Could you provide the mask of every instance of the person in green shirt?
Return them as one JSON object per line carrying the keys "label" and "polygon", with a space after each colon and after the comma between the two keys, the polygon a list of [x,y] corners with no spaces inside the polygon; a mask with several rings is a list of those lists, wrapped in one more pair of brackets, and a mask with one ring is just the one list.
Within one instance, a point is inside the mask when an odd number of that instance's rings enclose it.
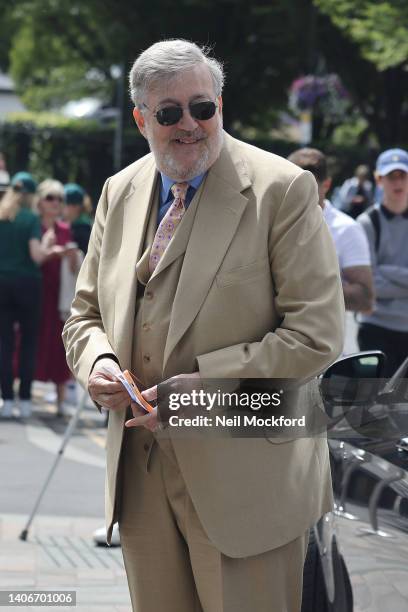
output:
{"label": "person in green shirt", "polygon": [[21,416],[28,417],[31,413],[31,386],[34,369],[40,312],[41,280],[41,271],[40,266],[47,257],[52,256],[55,250],[51,236],[45,236],[41,241],[41,230],[39,218],[31,209],[33,196],[36,190],[36,182],[28,172],[19,172],[12,178],[11,185],[0,202],[0,381],[3,404],[1,415],[5,418],[10,418],[13,414],[14,404],[13,377],[13,358],[15,346],[15,334],[14,325],[18,322],[20,333],[20,348],[19,371],[20,384],[19,393],[19,405]]}

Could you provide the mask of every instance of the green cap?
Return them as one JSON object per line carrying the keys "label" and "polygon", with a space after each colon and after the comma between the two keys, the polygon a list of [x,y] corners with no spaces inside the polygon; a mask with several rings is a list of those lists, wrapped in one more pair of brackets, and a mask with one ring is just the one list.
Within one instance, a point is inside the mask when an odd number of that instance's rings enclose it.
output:
{"label": "green cap", "polygon": [[85,191],[80,185],[73,183],[67,183],[64,187],[65,200],[66,204],[73,205],[82,205],[84,200],[85,195]]}
{"label": "green cap", "polygon": [[11,182],[12,187],[20,187],[23,193],[31,193],[31,194],[35,193],[37,186],[36,182],[30,173],[22,171],[15,174],[12,179]]}

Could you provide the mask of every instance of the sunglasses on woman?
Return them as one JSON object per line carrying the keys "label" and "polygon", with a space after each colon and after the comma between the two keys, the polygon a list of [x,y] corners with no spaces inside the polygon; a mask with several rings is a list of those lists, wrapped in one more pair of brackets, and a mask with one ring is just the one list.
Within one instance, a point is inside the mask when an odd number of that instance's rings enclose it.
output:
{"label": "sunglasses on woman", "polygon": [[[181,106],[174,105],[170,105],[164,107],[153,113],[153,115],[159,124],[165,126],[169,126],[177,124],[183,116],[184,110]],[[201,121],[205,121],[211,119],[215,114],[218,105],[212,101],[199,101],[197,102],[191,102],[188,106],[189,112],[192,118]],[[146,104],[142,105],[149,110]]]}
{"label": "sunglasses on woman", "polygon": [[54,201],[56,200],[62,203],[63,199],[61,196],[52,194],[48,194],[43,198],[47,201]]}

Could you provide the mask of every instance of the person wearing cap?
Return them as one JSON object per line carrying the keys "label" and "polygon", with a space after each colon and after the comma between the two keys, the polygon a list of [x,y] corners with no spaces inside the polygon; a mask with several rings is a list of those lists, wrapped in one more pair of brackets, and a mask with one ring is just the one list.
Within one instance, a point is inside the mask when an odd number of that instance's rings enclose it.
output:
{"label": "person wearing cap", "polygon": [[15,174],[12,178],[11,182],[11,186],[14,193],[19,193],[23,194],[22,201],[31,205],[32,205],[34,196],[37,186],[36,182],[32,175],[28,172],[24,171],[20,171]]}
{"label": "person wearing cap", "polygon": [[384,151],[378,158],[376,166],[376,181],[383,191],[383,199],[359,216],[357,220],[363,226],[369,242],[372,262],[376,296],[374,311],[370,314],[360,315],[360,324],[358,336],[360,350],[380,349],[387,355],[385,377],[391,376],[408,355],[408,180],[408,152],[397,148]]}
{"label": "person wearing cap", "polygon": [[14,324],[19,323],[20,343],[19,376],[20,380],[19,397],[20,416],[27,417],[31,415],[31,389],[35,360],[40,313],[41,281],[41,265],[47,257],[52,255],[54,248],[47,238],[41,242],[41,230],[39,218],[31,209],[34,194],[36,190],[36,183],[30,173],[18,172],[12,179],[11,184],[0,203],[0,380],[3,402],[1,415],[5,418],[11,418],[14,409],[13,370],[13,358],[15,346],[15,335]]}
{"label": "person wearing cap", "polygon": [[69,183],[64,186],[65,205],[63,211],[63,217],[70,225],[73,239],[78,245],[79,249],[85,254],[87,253],[88,245],[92,226],[92,222],[90,217],[85,210],[84,206],[86,195],[85,191],[80,185],[73,183]]}

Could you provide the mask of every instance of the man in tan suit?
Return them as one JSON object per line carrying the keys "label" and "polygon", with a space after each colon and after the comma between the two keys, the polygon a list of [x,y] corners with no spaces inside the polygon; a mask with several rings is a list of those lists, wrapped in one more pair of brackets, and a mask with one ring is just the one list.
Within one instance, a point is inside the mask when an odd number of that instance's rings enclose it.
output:
{"label": "man in tan suit", "polygon": [[[327,442],[323,437],[271,438],[228,436],[177,436],[170,427],[162,431],[155,412],[145,415],[129,398],[116,375],[130,368],[143,383],[145,399],[155,400],[158,382],[184,380],[205,384],[212,379],[312,379],[334,360],[342,348],[343,301],[335,251],[318,205],[315,178],[285,160],[232,138],[222,130],[222,98],[223,74],[221,65],[193,43],[177,40],[157,43],[138,56],[129,76],[136,124],[147,139],[152,152],[107,180],[101,195],[87,255],[78,278],[77,293],[63,334],[70,366],[97,404],[110,409],[107,445],[106,514],[109,537],[114,520],[118,520],[133,609],[139,612],[294,612],[300,611],[303,566],[309,528],[332,504]],[[316,400],[316,385],[309,384],[305,412]]]}

